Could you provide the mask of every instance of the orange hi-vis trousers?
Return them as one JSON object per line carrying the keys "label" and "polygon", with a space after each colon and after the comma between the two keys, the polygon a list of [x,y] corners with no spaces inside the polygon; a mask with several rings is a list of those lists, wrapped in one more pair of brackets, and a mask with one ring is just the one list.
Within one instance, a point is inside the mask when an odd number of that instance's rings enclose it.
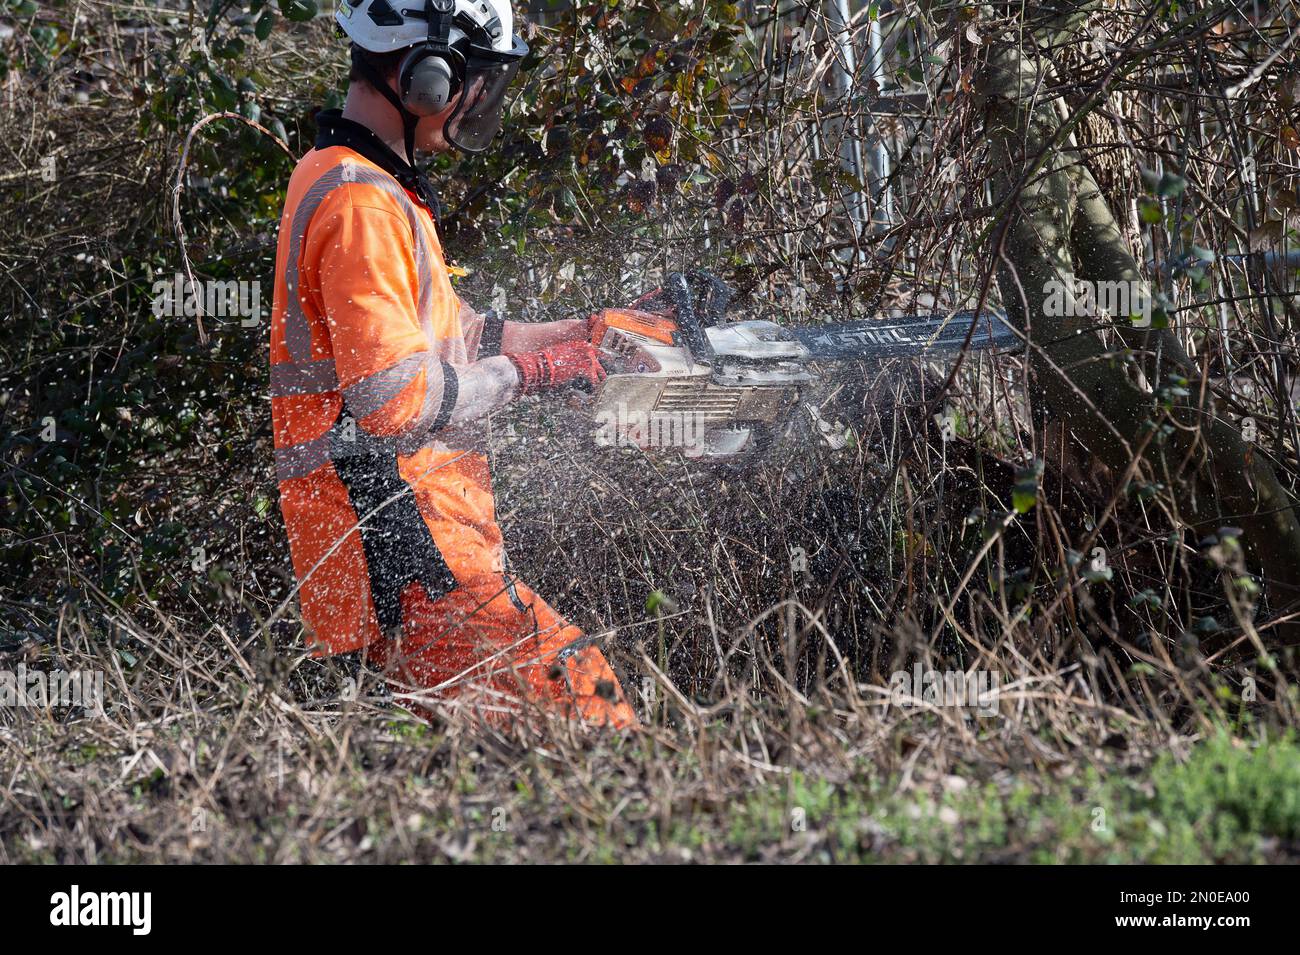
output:
{"label": "orange hi-vis trousers", "polygon": [[463,704],[472,716],[500,726],[532,710],[570,715],[585,722],[623,728],[637,723],[603,654],[525,585],[515,582],[508,593],[497,579],[480,588],[463,587],[434,602],[415,584],[404,597],[404,622],[401,634],[384,640],[366,650],[367,661],[386,672],[390,686],[408,708],[427,717],[434,699]]}
{"label": "orange hi-vis trousers", "polygon": [[623,728],[638,723],[606,658],[581,632],[502,566],[501,532],[495,522],[486,459],[467,453],[444,465],[436,503],[427,495],[416,495],[422,511],[432,503],[427,519],[455,585],[441,596],[431,595],[427,586],[412,581],[400,593],[401,622],[364,650],[368,663],[384,671],[399,699],[416,713],[429,716],[436,700],[455,701],[475,717],[499,726],[536,711],[564,714],[588,723]]}

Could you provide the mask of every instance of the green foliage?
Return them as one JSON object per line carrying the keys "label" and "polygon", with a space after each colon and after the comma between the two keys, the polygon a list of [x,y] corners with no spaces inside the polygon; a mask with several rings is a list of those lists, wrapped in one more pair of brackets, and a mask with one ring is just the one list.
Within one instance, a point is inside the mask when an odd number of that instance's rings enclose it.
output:
{"label": "green foliage", "polygon": [[[811,842],[819,847],[822,861],[956,862],[991,861],[1091,863],[1161,863],[1260,862],[1277,843],[1300,839],[1300,748],[1290,734],[1253,745],[1220,732],[1194,748],[1185,762],[1167,753],[1156,760],[1148,775],[1107,774],[1089,768],[1075,781],[1020,778],[1010,784],[971,784],[952,777],[936,791],[897,791],[894,781],[875,778],[868,769],[851,781],[839,784],[794,773],[790,786],[759,788],[733,807],[727,829],[729,843],[752,858],[762,858],[779,845],[791,850]],[[791,828],[794,808],[800,809],[806,833]]]}
{"label": "green foliage", "polygon": [[280,10],[288,20],[299,22],[308,21],[316,17],[319,11],[315,0],[278,0]]}
{"label": "green foliage", "polygon": [[[6,418],[0,450],[11,469],[5,478],[5,565],[29,596],[57,598],[92,585],[126,607],[184,578],[177,595],[211,586],[206,574],[187,574],[194,546],[217,554],[222,547],[204,527],[178,518],[218,477],[177,466],[197,448],[223,471],[250,458],[245,449],[264,430],[246,420],[258,407],[271,294],[271,245],[256,238],[273,235],[288,162],[268,138],[245,127],[212,126],[196,140],[181,206],[196,280],[261,283],[261,328],[248,329],[236,321],[206,319],[207,343],[202,342],[193,314],[162,314],[157,307],[156,283],[169,284],[183,269],[169,218],[170,183],[186,122],[220,107],[278,124],[260,111],[257,68],[245,62],[253,24],[222,20],[217,5],[206,26],[191,34],[163,26],[142,53],[142,77],[129,97],[107,101],[84,113],[43,110],[35,121],[50,125],[50,139],[66,114],[80,153],[56,160],[75,185],[53,196],[22,183],[0,199],[0,206],[14,223],[95,222],[87,239],[57,237],[8,292],[12,319],[0,395]],[[81,47],[68,41],[47,69],[63,72],[78,67]],[[110,175],[96,176],[87,156],[120,156]],[[40,69],[28,44],[16,47],[24,69]],[[135,107],[135,122],[123,122],[122,100]],[[13,248],[23,248],[20,228],[8,236]],[[92,42],[93,24],[77,43]]]}
{"label": "green foliage", "polygon": [[[472,246],[490,233],[517,249],[539,229],[563,227],[585,231],[598,219],[626,230],[655,228],[649,213],[713,182],[719,161],[708,146],[718,125],[729,116],[730,93],[723,79],[735,70],[745,32],[738,5],[606,2],[579,4],[558,14],[554,24],[529,30],[530,55],[524,65],[519,94],[511,101],[500,149],[471,159],[446,154],[437,163],[442,181],[453,180],[444,196],[453,209],[448,223],[462,248]],[[493,182],[493,189],[468,189],[458,183]]]}
{"label": "green foliage", "polygon": [[1300,750],[1292,734],[1254,746],[1220,732],[1198,747],[1192,759],[1183,764],[1167,754],[1154,767],[1152,777],[1152,809],[1159,815],[1192,829],[1197,839],[1218,859],[1236,854],[1243,843],[1249,844],[1251,838],[1269,837],[1294,841],[1300,838]]}
{"label": "green foliage", "polygon": [[1042,461],[1035,460],[1030,466],[1016,470],[1015,481],[1012,493],[1012,501],[1015,511],[1020,514],[1028,513],[1036,504],[1040,480],[1043,474],[1044,466]]}

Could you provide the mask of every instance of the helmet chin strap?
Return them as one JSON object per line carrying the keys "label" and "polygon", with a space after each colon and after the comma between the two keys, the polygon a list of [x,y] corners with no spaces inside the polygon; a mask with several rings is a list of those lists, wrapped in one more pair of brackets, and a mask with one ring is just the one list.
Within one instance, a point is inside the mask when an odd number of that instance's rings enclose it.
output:
{"label": "helmet chin strap", "polygon": [[403,124],[405,152],[408,163],[415,167],[414,154],[415,131],[420,117],[406,109],[396,93],[379,73],[360,48],[354,45],[351,52],[352,63],[371,86],[383,96],[399,114]]}

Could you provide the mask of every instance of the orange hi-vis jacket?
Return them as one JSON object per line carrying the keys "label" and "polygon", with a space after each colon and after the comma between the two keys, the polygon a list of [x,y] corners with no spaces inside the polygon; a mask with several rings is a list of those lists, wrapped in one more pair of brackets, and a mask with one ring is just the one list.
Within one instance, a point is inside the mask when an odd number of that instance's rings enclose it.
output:
{"label": "orange hi-vis jacket", "polygon": [[[462,305],[451,286],[434,220],[419,196],[355,148],[319,144],[298,163],[290,181],[279,235],[271,340],[271,398],[279,489],[304,618],[317,653],[341,653],[368,646],[402,623],[401,592],[415,580],[433,601],[454,590],[460,570],[497,573],[496,581],[510,591],[485,458],[466,449],[445,429],[457,397],[458,370],[479,357],[485,321]],[[488,347],[499,348],[500,322],[487,330]]]}

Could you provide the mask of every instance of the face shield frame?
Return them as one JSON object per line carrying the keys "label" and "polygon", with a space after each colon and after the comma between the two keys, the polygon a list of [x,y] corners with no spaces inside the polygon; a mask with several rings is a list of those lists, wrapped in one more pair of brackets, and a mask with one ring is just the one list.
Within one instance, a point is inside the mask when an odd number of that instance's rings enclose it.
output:
{"label": "face shield frame", "polygon": [[455,107],[445,122],[443,135],[448,143],[465,153],[474,154],[484,152],[500,129],[506,92],[517,75],[529,49],[525,41],[517,35],[512,35],[512,49],[506,52],[467,43],[461,48],[464,73]]}

